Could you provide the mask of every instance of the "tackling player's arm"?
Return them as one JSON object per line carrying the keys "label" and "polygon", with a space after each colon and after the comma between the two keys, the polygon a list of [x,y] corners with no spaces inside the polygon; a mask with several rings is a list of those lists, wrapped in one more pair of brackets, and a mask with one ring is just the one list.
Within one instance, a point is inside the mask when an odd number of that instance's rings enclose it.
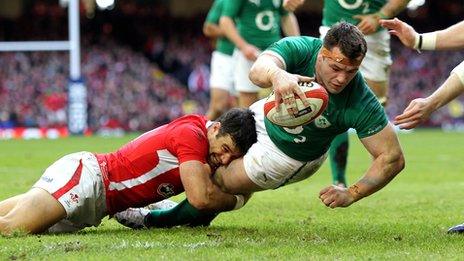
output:
{"label": "tackling player's arm", "polygon": [[199,210],[206,211],[213,211],[215,212],[232,210],[236,203],[236,196],[222,192],[211,180],[211,171],[208,165],[196,160],[192,160],[181,163],[179,167],[181,180],[185,190],[186,196],[190,204]]}
{"label": "tackling player's arm", "polygon": [[299,36],[300,34],[300,30],[298,22],[296,16],[292,13],[288,13],[288,14],[283,16],[281,22],[281,24],[282,30],[285,36]]}
{"label": "tackling player's arm", "polygon": [[392,180],[405,166],[405,160],[397,137],[391,124],[388,124],[383,130],[371,136],[361,139],[362,143],[374,159],[371,165],[363,177],[354,184],[348,188],[342,188],[334,185],[324,188],[320,193],[320,199],[325,205],[332,208],[341,207],[346,207],[357,201],[374,193],[382,188]]}
{"label": "tackling player's arm", "polygon": [[428,97],[415,99],[411,102],[401,115],[396,116],[394,121],[395,125],[399,125],[400,129],[412,129],[427,119],[428,119],[430,114],[460,95],[464,93],[464,62],[456,67],[448,78],[433,94]]}
{"label": "tackling player's arm", "polygon": [[379,26],[379,19],[385,19],[390,18],[395,16],[405,9],[410,0],[389,0],[378,12],[370,14],[358,15],[352,17],[359,20],[357,27],[364,33],[362,34],[368,35],[376,32]]}

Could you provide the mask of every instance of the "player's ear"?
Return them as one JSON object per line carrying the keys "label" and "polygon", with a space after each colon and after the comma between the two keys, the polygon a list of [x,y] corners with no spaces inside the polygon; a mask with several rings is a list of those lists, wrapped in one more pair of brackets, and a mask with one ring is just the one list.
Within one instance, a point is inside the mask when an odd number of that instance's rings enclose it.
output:
{"label": "player's ear", "polygon": [[212,126],[214,134],[216,135],[218,134],[221,127],[221,123],[219,122],[214,122]]}

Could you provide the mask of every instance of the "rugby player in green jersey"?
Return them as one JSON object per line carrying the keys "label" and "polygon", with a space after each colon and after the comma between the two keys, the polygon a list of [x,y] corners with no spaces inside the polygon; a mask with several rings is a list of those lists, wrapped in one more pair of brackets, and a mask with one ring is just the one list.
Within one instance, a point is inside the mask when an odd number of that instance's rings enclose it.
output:
{"label": "rugby player in green jersey", "polygon": [[210,83],[210,103],[207,116],[210,120],[214,120],[228,110],[236,105],[236,93],[234,89],[233,79],[234,75],[235,60],[232,55],[235,47],[232,42],[229,41],[219,26],[219,20],[222,14],[224,0],[215,0],[209,11],[203,26],[203,32],[206,36],[216,40],[216,47],[212,54],[210,68],[211,66]]}
{"label": "rugby player in green jersey", "polygon": [[236,47],[234,54],[236,58],[236,63],[234,80],[235,88],[238,93],[238,102],[240,107],[248,107],[258,99],[259,87],[255,86],[248,78],[249,70],[259,53],[273,43],[281,38],[281,30],[287,36],[300,34],[299,27],[296,18],[293,13],[286,10],[284,4],[292,11],[296,6],[288,3],[299,2],[295,5],[301,4],[302,0],[287,0],[283,2],[282,0],[224,0],[223,11],[219,24],[225,35],[233,42]]}
{"label": "rugby player in green jersey", "polygon": [[[393,127],[388,121],[383,108],[367,85],[358,70],[367,48],[362,33],[353,25],[344,22],[331,27],[323,41],[319,39],[310,37],[287,37],[272,45],[258,57],[250,72],[250,79],[257,85],[263,88],[272,87],[277,97],[284,97],[276,102],[284,104],[289,112],[295,105],[294,94],[303,97],[297,82],[314,80],[325,87],[329,93],[329,104],[324,113],[309,124],[292,129],[276,126],[265,118],[263,110],[264,99],[255,103],[249,108],[255,112],[255,117],[258,140],[243,157],[233,161],[227,166],[222,166],[217,169],[213,177],[222,190],[237,196],[236,208],[240,208],[253,192],[278,188],[307,178],[315,173],[325,160],[332,140],[339,134],[351,128],[355,129],[359,138],[374,160],[359,180],[347,188],[334,185],[323,188],[319,194],[321,201],[330,208],[345,207],[379,190],[387,184],[404,168],[405,162],[399,142]],[[215,215],[211,213],[189,215],[190,221],[183,220],[184,224],[170,221],[186,215],[179,206],[175,212],[172,208],[164,212],[160,210],[153,215],[157,218],[144,218],[151,221],[142,225],[162,227],[185,224],[208,224]]]}
{"label": "rugby player in green jersey", "polygon": [[[380,103],[385,106],[388,99],[388,81],[390,69],[392,62],[390,55],[390,36],[386,30],[379,26],[379,19],[384,18],[393,17],[403,10],[407,5],[410,0],[324,0],[322,25],[319,29],[322,38],[329,28],[336,23],[343,21],[350,23],[357,26],[365,36],[368,50],[364,59],[361,64],[360,69],[368,85],[377,97]],[[332,143],[329,155],[331,166],[333,184],[337,184],[342,186],[346,186],[346,179],[345,175],[348,152],[348,133],[345,132],[336,137]]]}

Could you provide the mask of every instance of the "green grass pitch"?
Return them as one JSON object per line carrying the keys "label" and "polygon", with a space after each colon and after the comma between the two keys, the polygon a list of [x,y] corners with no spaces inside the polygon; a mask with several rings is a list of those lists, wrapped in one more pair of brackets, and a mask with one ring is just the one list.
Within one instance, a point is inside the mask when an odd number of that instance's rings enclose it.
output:
{"label": "green grass pitch", "polygon": [[[464,259],[464,235],[447,235],[446,231],[449,226],[464,222],[464,134],[424,130],[411,133],[401,133],[400,138],[406,157],[406,169],[381,191],[345,209],[328,209],[318,200],[318,191],[330,183],[329,168],[327,162],[320,171],[308,180],[272,191],[256,193],[249,203],[241,210],[222,214],[207,228],[180,228],[133,231],[119,225],[115,221],[106,219],[99,228],[89,228],[75,234],[4,237],[0,237],[0,260],[44,259],[51,260],[120,260],[143,259],[190,260],[328,260],[338,259],[361,260],[411,260]],[[52,140],[16,140],[0,141],[0,200],[24,192],[38,179],[45,168],[62,155],[83,150],[102,152],[114,150],[134,136],[120,138],[107,138],[93,137]],[[364,151],[359,141],[352,134],[348,170],[350,183],[359,178],[369,165],[370,158]],[[175,199],[180,201],[183,195]]]}

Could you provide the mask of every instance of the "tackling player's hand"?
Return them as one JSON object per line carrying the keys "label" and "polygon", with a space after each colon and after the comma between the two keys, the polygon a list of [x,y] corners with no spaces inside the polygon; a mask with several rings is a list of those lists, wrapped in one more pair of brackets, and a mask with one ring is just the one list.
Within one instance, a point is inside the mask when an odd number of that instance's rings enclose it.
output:
{"label": "tackling player's hand", "polygon": [[243,54],[247,59],[251,61],[255,61],[260,53],[260,50],[255,46],[250,44],[246,44],[240,49]]}
{"label": "tackling player's hand", "polygon": [[433,111],[430,101],[425,98],[419,98],[411,101],[407,108],[405,109],[403,113],[395,117],[394,122],[395,125],[399,125],[400,129],[411,129],[415,127],[426,120]]}
{"label": "tackling player's hand", "polygon": [[320,191],[319,196],[319,197],[324,204],[328,207],[332,208],[341,207],[347,207],[351,205],[351,204],[355,202],[355,198],[350,194],[347,188],[340,187],[335,185],[331,185],[331,186],[325,188]]}
{"label": "tackling player's hand", "polygon": [[392,19],[386,20],[383,20],[383,19],[379,21],[380,25],[385,28],[388,29],[390,34],[397,36],[402,43],[406,46],[410,48],[414,48],[416,39],[417,32],[409,25],[406,23],[396,18]]}
{"label": "tackling player's hand", "polygon": [[284,9],[290,12],[294,12],[297,8],[303,4],[305,0],[284,0],[283,3],[283,5]]}
{"label": "tackling player's hand", "polygon": [[301,90],[297,82],[310,82],[314,80],[314,78],[295,74],[291,74],[283,70],[279,70],[276,75],[272,76],[272,85],[274,90],[275,96],[275,104],[278,111],[282,102],[284,103],[288,113],[291,115],[294,115],[298,113],[298,109],[295,97],[299,97],[302,101],[305,106],[310,106],[305,95]]}
{"label": "tackling player's hand", "polygon": [[357,26],[364,35],[368,35],[376,32],[379,26],[379,22],[380,16],[376,13],[372,14],[362,15],[357,15],[353,16],[354,19],[358,19],[360,21],[357,25]]}

